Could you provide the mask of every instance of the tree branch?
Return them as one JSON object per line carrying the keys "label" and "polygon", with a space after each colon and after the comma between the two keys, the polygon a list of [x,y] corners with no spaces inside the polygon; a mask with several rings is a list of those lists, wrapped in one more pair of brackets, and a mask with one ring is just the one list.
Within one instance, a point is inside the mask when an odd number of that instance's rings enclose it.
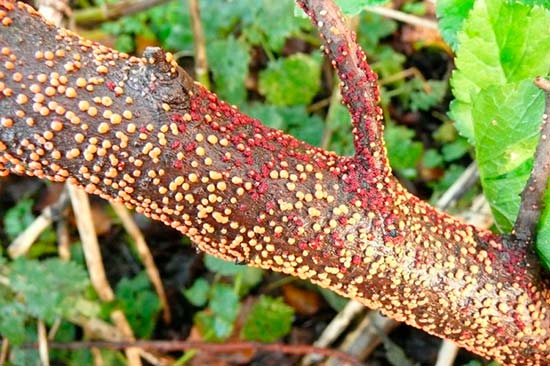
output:
{"label": "tree branch", "polygon": [[532,244],[536,236],[537,227],[544,205],[544,194],[548,186],[548,182],[550,177],[550,145],[547,140],[550,136],[550,124],[548,120],[550,112],[550,81],[540,77],[535,80],[535,85],[544,91],[545,99],[545,108],[540,129],[540,138],[536,149],[532,171],[528,181],[521,195],[521,202],[519,212],[513,230],[513,234],[516,240],[527,245]]}
{"label": "tree branch", "polygon": [[350,111],[352,119],[356,157],[367,169],[377,169],[371,174],[378,178],[388,176],[389,170],[383,140],[382,111],[378,104],[380,98],[377,74],[373,72],[366,60],[366,56],[355,40],[356,35],[348,29],[340,10],[333,1],[318,1],[298,0],[297,2],[311,19],[325,41],[324,50],[329,57],[341,81],[341,91],[343,102]]}
{"label": "tree branch", "polygon": [[282,272],[306,279],[429,332],[455,341],[458,345],[508,365],[550,365],[549,283],[538,276],[538,264],[529,262],[525,251],[518,250],[505,239],[482,229],[462,223],[412,196],[391,176],[384,153],[375,74],[371,72],[355,42],[327,1],[301,1],[327,39],[329,54],[344,78],[343,96],[354,117],[358,155],[349,159],[308,145],[262,124],[238,111],[190,79],[169,54],[153,48],[147,50],[143,58],[130,57],[46,24],[32,9],[23,4],[0,0],[0,174],[25,174],[55,181],[69,181],[105,198],[121,202],[188,235],[200,249],[216,256]]}

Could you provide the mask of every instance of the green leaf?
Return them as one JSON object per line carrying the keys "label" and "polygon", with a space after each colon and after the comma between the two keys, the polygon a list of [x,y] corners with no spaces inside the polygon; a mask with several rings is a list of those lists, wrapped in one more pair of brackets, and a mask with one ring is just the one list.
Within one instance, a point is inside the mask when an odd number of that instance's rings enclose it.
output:
{"label": "green leaf", "polygon": [[[323,120],[318,115],[310,115],[307,111],[305,106],[301,105],[287,107],[256,103],[243,108],[246,113],[258,119],[263,123],[273,128],[282,129],[286,131],[293,136],[310,144],[315,146],[319,146],[321,142],[323,131],[325,127]],[[344,113],[348,113],[346,109],[344,108]]]}
{"label": "green leaf", "polygon": [[346,107],[340,103],[331,106],[326,118],[326,127],[332,131],[332,136],[327,149],[334,151],[340,155],[353,155],[355,150],[353,144],[353,135],[350,114]]}
{"label": "green leaf", "polygon": [[304,105],[300,106],[294,106],[281,109],[281,113],[288,126],[287,129],[290,134],[298,139],[306,142],[314,146],[320,146],[321,141],[324,129],[325,128],[323,120],[318,115],[309,115]]}
{"label": "green leaf", "polygon": [[[15,302],[11,302],[4,298],[0,298],[0,335],[7,338],[13,345],[18,345],[24,342],[25,338],[25,315],[21,304]],[[0,292],[0,295],[5,295]]]}
{"label": "green leaf", "polygon": [[248,74],[248,67],[250,60],[248,46],[244,43],[231,36],[226,39],[221,39],[208,43],[207,48],[207,52],[210,68],[212,72],[216,91],[221,98],[235,104],[240,104],[244,102],[246,98],[245,80]]}
{"label": "green leaf", "polygon": [[544,199],[546,203],[540,218],[537,232],[536,243],[535,247],[540,259],[543,266],[546,270],[550,270],[550,189],[547,188]]}
{"label": "green leaf", "polygon": [[474,139],[474,121],[472,117],[473,104],[482,90],[491,86],[526,80],[533,80],[535,76],[547,74],[550,67],[550,54],[547,50],[547,46],[550,42],[550,12],[546,9],[498,0],[477,0],[463,26],[463,30],[458,36],[460,45],[455,61],[457,69],[453,74],[451,82],[455,99],[451,105],[451,115],[456,121],[459,132],[473,143]]}
{"label": "green leaf", "polygon": [[415,112],[419,110],[426,111],[441,102],[446,93],[448,85],[446,81],[430,80],[427,83],[429,91],[425,90],[419,79],[415,79],[411,82],[414,89],[410,96],[410,107],[413,112]]}
{"label": "green leaf", "polygon": [[423,166],[427,168],[435,168],[443,165],[443,158],[436,149],[429,149],[424,152],[423,159]]}
{"label": "green leaf", "polygon": [[510,232],[519,208],[520,200],[520,194],[529,176],[532,164],[533,156],[539,136],[538,131],[544,108],[544,97],[542,92],[529,81],[520,82],[487,88],[480,92],[474,103],[473,115],[475,122],[474,128],[476,144],[476,153],[483,189],[494,214],[496,225],[501,232]]}
{"label": "green leaf", "polygon": [[[35,217],[32,212],[32,208],[34,204],[33,199],[22,199],[17,202],[18,203],[7,211],[4,217],[4,229],[10,240],[14,239],[33,223]],[[50,228],[48,228],[41,233],[39,238],[31,248],[27,256],[33,258],[38,257],[44,254],[53,253],[57,252],[57,248],[56,244],[57,240],[57,234]]]}
{"label": "green leaf", "polygon": [[267,126],[276,129],[282,130],[286,128],[286,123],[282,115],[279,107],[271,105],[259,103],[255,103],[251,104],[247,104],[242,108],[243,112],[257,119]]}
{"label": "green leaf", "polygon": [[268,67],[260,72],[259,79],[259,92],[264,95],[269,103],[282,106],[303,104],[306,105],[310,103],[320,88],[321,58],[319,53],[316,53],[312,56],[301,54],[295,54],[283,59],[279,59],[269,62]]}
{"label": "green leaf", "polygon": [[225,284],[215,284],[211,287],[210,296],[209,309],[194,314],[194,321],[205,340],[210,341],[221,341],[230,336],[233,330],[234,323],[238,314],[240,304],[238,297],[232,287]]}
{"label": "green leaf", "polygon": [[380,5],[389,2],[389,0],[336,0],[337,5],[341,8],[342,12],[346,15],[355,15],[360,13],[365,7],[373,5]]}
{"label": "green leaf", "polygon": [[163,47],[168,49],[180,51],[193,51],[193,36],[188,6],[182,6],[181,2],[177,1],[173,1],[163,6],[157,6],[149,10],[150,18],[150,26],[157,36]]}
{"label": "green leaf", "polygon": [[473,7],[475,0],[438,0],[436,3],[436,14],[439,20],[438,25],[440,31],[443,38],[451,47],[455,51],[458,49],[458,41],[457,36],[462,27],[464,21]]}
{"label": "green leaf", "polygon": [[137,338],[149,338],[153,331],[156,323],[156,319],[161,309],[160,301],[157,296],[152,290],[149,280],[145,272],[141,272],[132,279],[124,278],[116,285],[116,297],[119,305],[125,314]]}
{"label": "green leaf", "polygon": [[455,141],[450,143],[443,145],[442,149],[443,159],[448,162],[456,160],[460,158],[466,154],[470,150],[471,146],[466,139],[458,137]]}
{"label": "green leaf", "polygon": [[243,23],[244,28],[243,33],[249,42],[254,45],[260,45],[269,51],[281,52],[287,39],[293,36],[299,36],[301,29],[311,29],[311,24],[308,19],[293,16],[295,6],[293,0],[280,0],[274,1],[268,0],[256,1],[257,5],[246,10],[248,14],[247,21]]}
{"label": "green leaf", "polygon": [[377,14],[369,12],[364,12],[361,16],[361,20],[359,23],[358,36],[358,40],[361,46],[367,54],[371,54],[375,59],[379,59],[379,53],[377,49],[381,46],[380,41],[384,38],[389,36],[395,32],[398,28],[398,23],[395,21]]}
{"label": "green leaf", "polygon": [[213,285],[211,290],[209,307],[215,315],[232,322],[236,319],[238,313],[239,307],[239,300],[237,295],[232,287],[225,284],[217,283]]}
{"label": "green leaf", "polygon": [[514,0],[521,3],[522,3],[526,5],[533,6],[537,5],[542,6],[548,9],[550,9],[550,0]]}
{"label": "green leaf", "polygon": [[273,342],[289,333],[294,315],[293,309],[284,303],[280,298],[276,299],[266,296],[261,296],[259,300],[252,307],[245,322],[242,332],[244,339],[265,342]]}
{"label": "green leaf", "polygon": [[57,318],[75,311],[74,306],[79,296],[83,296],[83,292],[89,284],[87,272],[81,267],[73,262],[66,262],[56,258],[40,261],[21,258],[13,262],[9,274],[10,284],[13,290],[21,295],[24,301],[25,312],[46,321],[51,322]]}
{"label": "green leaf", "polygon": [[4,230],[10,239],[11,240],[15,239],[18,235],[24,231],[34,220],[34,216],[32,212],[33,200],[29,199],[20,199],[16,205],[9,209],[6,213],[4,217]]}
{"label": "green leaf", "polygon": [[384,133],[384,137],[387,145],[389,159],[391,166],[401,174],[410,179],[415,178],[417,173],[416,167],[422,156],[423,150],[423,146],[421,142],[413,141],[414,131],[402,126],[398,126],[393,123],[387,123]]}
{"label": "green leaf", "polygon": [[386,336],[383,337],[383,342],[386,353],[386,357],[389,363],[393,366],[417,366],[418,364],[413,361],[408,357],[403,349]]}
{"label": "green leaf", "polygon": [[198,278],[189,289],[184,290],[183,293],[185,297],[189,302],[195,306],[201,307],[207,304],[210,286],[207,280],[203,278]]}
{"label": "green leaf", "polygon": [[204,340],[207,341],[220,342],[228,338],[231,334],[233,330],[233,322],[228,320],[221,317],[216,316],[207,311],[201,311],[196,313],[194,317],[194,322],[198,328]]}
{"label": "green leaf", "polygon": [[333,291],[329,290],[325,288],[320,288],[319,286],[319,290],[321,294],[326,301],[330,306],[330,307],[339,312],[339,311],[343,310],[349,301],[349,299],[345,298],[341,295],[337,294]]}
{"label": "green leaf", "polygon": [[442,179],[437,182],[428,184],[433,188],[434,192],[431,199],[434,205],[436,201],[435,199],[441,196],[445,192],[446,192],[451,185],[456,182],[456,181],[462,174],[465,170],[464,166],[456,164],[452,164],[446,169]]}
{"label": "green leaf", "polygon": [[229,261],[225,261],[209,255],[205,255],[204,260],[205,266],[212,272],[225,276],[230,276],[235,278],[235,282],[238,283],[238,292],[240,296],[244,295],[259,283],[260,283],[263,277],[263,270],[256,268],[242,265],[238,265]]}

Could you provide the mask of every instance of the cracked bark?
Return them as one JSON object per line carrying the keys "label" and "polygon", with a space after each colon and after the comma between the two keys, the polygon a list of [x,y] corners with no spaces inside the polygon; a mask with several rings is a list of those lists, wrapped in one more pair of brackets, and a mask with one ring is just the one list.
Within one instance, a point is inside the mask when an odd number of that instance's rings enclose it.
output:
{"label": "cracked bark", "polygon": [[391,174],[385,157],[376,81],[352,35],[343,24],[337,8],[330,1],[299,1],[327,41],[325,47],[343,82],[343,99],[352,114],[357,152],[355,157],[343,157],[308,145],[242,114],[190,79],[169,54],[157,49],[148,49],[143,58],[130,57],[46,24],[33,10],[23,4],[0,0],[0,173],[24,174],[55,181],[68,181],[105,198],[121,202],[188,235],[200,249],[216,256],[297,276],[378,309],[393,318],[449,339],[476,353],[508,365],[550,365],[549,308],[548,281],[540,277],[540,267],[524,249],[519,249],[507,238],[460,222],[408,193]]}

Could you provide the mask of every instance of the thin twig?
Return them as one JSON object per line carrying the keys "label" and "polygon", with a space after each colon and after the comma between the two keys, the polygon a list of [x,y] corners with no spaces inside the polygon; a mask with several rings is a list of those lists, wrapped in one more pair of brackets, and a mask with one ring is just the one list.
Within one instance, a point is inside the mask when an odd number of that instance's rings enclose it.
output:
{"label": "thin twig", "polygon": [[[314,346],[319,347],[326,347],[333,343],[343,332],[357,315],[365,311],[364,305],[354,300],[350,300],[342,310],[337,314],[323,331],[320,337],[315,341]],[[301,364],[305,365],[309,365],[320,360],[321,356],[318,354],[314,353],[306,356]]]}
{"label": "thin twig", "polygon": [[137,252],[145,268],[149,278],[160,300],[163,310],[163,318],[166,323],[170,323],[171,319],[171,314],[165,290],[158,270],[156,266],[152,255],[142,233],[124,205],[113,203],[111,205],[116,213],[119,217],[125,229],[135,242]]}
{"label": "thin twig", "polygon": [[447,340],[443,340],[440,348],[438,353],[437,360],[435,366],[452,366],[455,360],[459,349],[454,342]]}
{"label": "thin twig", "polygon": [[[331,59],[340,79],[342,100],[350,112],[353,128],[356,157],[361,166],[369,167],[370,171],[369,176],[385,177],[390,174],[383,142],[382,110],[379,106],[380,92],[377,82],[377,76],[366,61],[366,56],[357,43],[354,32],[350,31],[340,10],[334,2],[326,1],[297,0],[297,2],[311,19],[316,26],[325,42],[324,49]],[[376,184],[376,182],[367,180],[367,184]]]}
{"label": "thin twig", "polygon": [[[400,323],[381,314],[380,311],[368,311],[367,316],[365,316],[357,328],[346,337],[338,349],[356,357],[361,360],[363,360],[370,356],[370,355],[381,342],[380,332],[381,332],[385,335],[389,334],[393,329],[397,327]],[[332,358],[327,361],[327,366],[337,366],[338,364],[335,359]]]}
{"label": "thin twig", "polygon": [[7,338],[3,336],[2,341],[2,345],[0,349],[0,365],[5,365],[8,357],[9,351],[9,342]]}
{"label": "thin twig", "polygon": [[105,3],[101,6],[88,8],[79,10],[74,10],[72,14],[72,21],[78,25],[82,26],[83,25],[90,26],[95,24],[117,19],[123,16],[127,16],[135,13],[140,12],[161,4],[167,3],[170,0],[122,0],[115,3]]}
{"label": "thin twig", "polygon": [[550,143],[547,142],[550,137],[550,124],[548,120],[550,112],[550,81],[540,77],[535,80],[535,85],[544,91],[545,99],[545,108],[542,119],[540,130],[540,138],[536,149],[532,171],[528,181],[521,195],[521,202],[519,212],[512,233],[518,243],[522,243],[527,246],[531,244],[535,239],[537,226],[544,204],[543,200],[550,175]]}
{"label": "thin twig", "polygon": [[38,348],[40,361],[42,366],[49,366],[50,364],[49,360],[48,345],[47,332],[45,324],[42,320],[37,320],[38,336]]}
{"label": "thin twig", "polygon": [[479,180],[479,173],[476,163],[471,163],[467,168],[460,176],[445,192],[438,200],[436,204],[436,207],[441,210],[446,210],[451,204],[455,200],[460,197],[469,189]]}
{"label": "thin twig", "polygon": [[363,9],[372,13],[373,13],[408,24],[425,28],[438,30],[437,22],[432,20],[405,13],[397,10],[381,6],[368,6]]}
{"label": "thin twig", "polygon": [[67,193],[63,191],[58,200],[53,204],[45,208],[39,216],[20,234],[17,237],[8,247],[8,253],[12,259],[26,254],[33,244],[38,238],[51,224],[68,204],[69,200]]}
{"label": "thin twig", "polygon": [[58,253],[59,256],[62,260],[69,261],[71,257],[70,247],[71,243],[70,238],[69,231],[66,219],[63,217],[61,217],[57,225],[57,231]]}
{"label": "thin twig", "polygon": [[[101,300],[107,302],[113,301],[115,297],[114,293],[107,279],[98,242],[93,223],[89,201],[86,192],[68,184],[66,185],[70,196],[80,237],[82,242],[83,250],[89,273],[92,284],[98,295]],[[111,313],[111,318],[119,330],[130,340],[134,339],[133,333],[124,314],[121,310],[113,310]],[[141,362],[138,348],[130,347],[126,349],[129,366],[141,366]]]}
{"label": "thin twig", "polygon": [[188,0],[189,12],[190,12],[191,26],[193,35],[195,54],[195,77],[205,88],[210,89],[210,81],[208,75],[208,66],[206,49],[205,44],[205,38],[200,15],[200,6],[198,0]]}
{"label": "thin twig", "polygon": [[245,350],[253,350],[261,352],[274,352],[301,355],[312,353],[320,354],[329,357],[336,357],[353,365],[362,365],[362,363],[354,357],[340,351],[336,350],[300,344],[287,344],[275,343],[267,344],[255,342],[238,342],[216,343],[210,343],[198,341],[185,341],[172,340],[168,341],[146,341],[124,342],[100,342],[102,341],[82,342],[50,343],[51,349],[58,349],[73,350],[85,348],[96,347],[116,349],[122,349],[132,346],[147,349],[153,349],[158,351],[169,352],[180,351],[190,349],[199,349],[203,351],[216,353],[239,352]]}

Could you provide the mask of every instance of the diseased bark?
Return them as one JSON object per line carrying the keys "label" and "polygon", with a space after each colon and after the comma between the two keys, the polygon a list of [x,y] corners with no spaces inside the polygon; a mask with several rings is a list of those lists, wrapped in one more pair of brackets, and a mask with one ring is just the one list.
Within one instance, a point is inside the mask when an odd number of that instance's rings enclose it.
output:
{"label": "diseased bark", "polygon": [[105,198],[119,201],[188,235],[200,249],[217,256],[303,278],[382,311],[389,316],[454,341],[465,348],[508,365],[550,365],[549,308],[548,282],[540,278],[538,265],[524,249],[517,249],[505,238],[465,224],[437,210],[405,191],[389,172],[383,145],[376,81],[353,37],[344,27],[334,5],[324,0],[299,1],[326,39],[328,52],[344,82],[343,97],[353,116],[357,156],[350,158],[312,147],[244,115],[192,81],[167,53],[150,48],[142,58],[130,57],[48,25],[26,5],[0,0],[0,170],[5,176],[11,172],[57,181],[67,180]]}

